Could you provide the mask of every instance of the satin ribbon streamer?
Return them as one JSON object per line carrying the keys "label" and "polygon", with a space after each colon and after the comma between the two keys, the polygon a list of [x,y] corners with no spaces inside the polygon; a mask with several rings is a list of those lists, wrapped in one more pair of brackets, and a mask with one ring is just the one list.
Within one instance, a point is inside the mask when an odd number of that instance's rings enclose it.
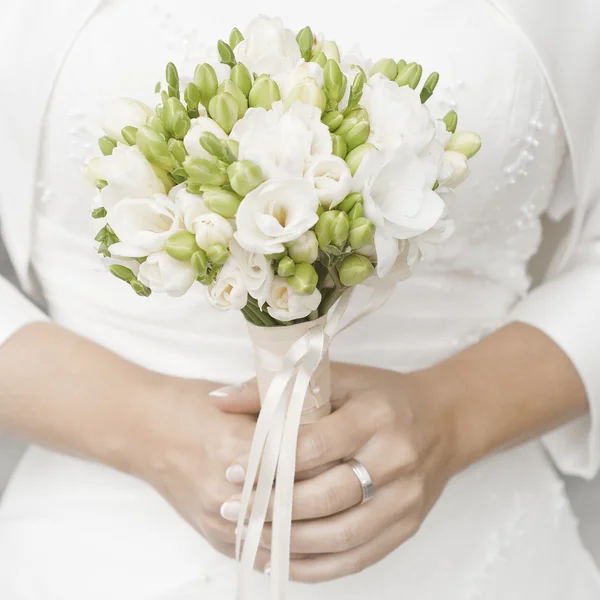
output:
{"label": "satin ribbon streamer", "polygon": [[[375,312],[389,299],[397,282],[388,279],[374,281],[372,294],[366,307],[342,327],[342,320],[352,297],[352,291],[347,291],[329,313],[327,326],[315,325],[291,347],[282,360],[282,368],[273,379],[264,399],[252,442],[246,478],[242,493],[240,514],[238,520],[236,534],[236,556],[239,563],[237,600],[251,599],[250,583],[273,488],[275,481],[271,558],[271,600],[285,600],[287,584],[289,579],[293,489],[295,477],[297,440],[304,402],[313,375],[326,354],[329,346],[334,337],[358,321]],[[246,527],[251,495],[256,483],[256,489],[252,510]]]}

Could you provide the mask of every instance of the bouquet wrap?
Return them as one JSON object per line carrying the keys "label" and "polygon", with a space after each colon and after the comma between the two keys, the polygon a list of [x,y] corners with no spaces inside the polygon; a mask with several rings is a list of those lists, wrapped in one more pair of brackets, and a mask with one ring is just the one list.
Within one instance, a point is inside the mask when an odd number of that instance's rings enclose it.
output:
{"label": "bouquet wrap", "polygon": [[[249,331],[255,353],[257,373],[257,381],[261,402],[265,398],[274,377],[281,371],[284,357],[293,345],[315,326],[326,327],[327,315],[317,320],[285,327],[261,327],[248,323]],[[331,413],[331,378],[329,356],[326,352],[310,381],[302,412],[301,424],[306,424],[314,422]]]}

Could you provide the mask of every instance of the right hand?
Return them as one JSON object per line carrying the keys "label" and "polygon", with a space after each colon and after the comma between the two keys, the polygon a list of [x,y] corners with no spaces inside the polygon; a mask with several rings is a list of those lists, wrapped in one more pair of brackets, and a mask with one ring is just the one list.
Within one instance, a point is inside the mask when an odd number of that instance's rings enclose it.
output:
{"label": "right hand", "polygon": [[[165,384],[151,390],[152,404],[155,408],[142,429],[141,449],[135,462],[134,472],[149,483],[218,551],[231,557],[235,552],[235,523],[223,517],[220,509],[226,501],[239,492],[246,474],[241,467],[230,469],[236,458],[249,452],[258,412],[256,388],[253,384],[245,384],[236,390],[234,405],[224,398],[226,413],[219,406],[221,398],[209,394],[221,386],[206,382],[165,378]],[[259,559],[262,568],[269,558],[264,551]]]}

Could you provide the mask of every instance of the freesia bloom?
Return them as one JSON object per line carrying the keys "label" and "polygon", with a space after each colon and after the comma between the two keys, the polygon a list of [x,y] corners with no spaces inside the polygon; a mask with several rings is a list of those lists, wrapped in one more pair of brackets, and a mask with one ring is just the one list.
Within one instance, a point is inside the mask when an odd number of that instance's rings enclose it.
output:
{"label": "freesia bloom", "polygon": [[163,250],[150,255],[147,259],[139,268],[138,280],[154,292],[161,293],[166,293],[171,296],[176,297],[184,295],[190,288],[196,280],[196,273],[189,262],[180,261],[171,257],[166,251]]}
{"label": "freesia bloom", "polygon": [[377,257],[377,273],[381,278],[390,271],[399,255],[398,241],[413,238],[433,228],[445,212],[445,204],[439,195],[432,191],[436,176],[421,159],[413,153],[399,149],[393,152],[372,152],[367,155],[355,176],[354,189],[363,195],[365,216],[376,225],[375,242]]}
{"label": "freesia bloom", "polygon": [[233,228],[230,222],[225,218],[215,213],[206,213],[198,216],[192,221],[190,230],[196,235],[196,243],[201,249],[206,250],[212,246],[217,245],[228,246],[233,237]]}
{"label": "freesia bloom", "polygon": [[306,180],[314,187],[321,203],[326,209],[334,208],[350,193],[352,186],[352,175],[346,161],[336,156],[335,155],[318,157],[313,160],[305,176]]}
{"label": "freesia bloom", "polygon": [[442,167],[440,171],[439,179],[439,183],[449,188],[456,188],[466,180],[470,174],[470,170],[467,157],[463,154],[455,151],[446,151],[443,155]]}
{"label": "freesia bloom", "polygon": [[286,322],[305,318],[319,307],[321,300],[321,294],[317,288],[311,295],[299,295],[291,288],[286,279],[278,276],[274,278],[270,294],[268,300],[268,313],[277,320]]}
{"label": "freesia bloom", "polygon": [[249,25],[244,34],[244,39],[234,50],[237,61],[245,64],[250,71],[258,75],[265,74],[274,76],[291,71],[301,58],[300,50],[295,35],[291,30],[284,28],[281,19],[257,16]]}
{"label": "freesia bloom", "polygon": [[213,307],[222,310],[240,310],[246,306],[248,294],[244,281],[244,274],[240,265],[234,257],[230,257],[222,268],[213,284],[206,288],[208,301]]}
{"label": "freesia bloom", "polygon": [[164,194],[166,190],[164,185],[154,171],[150,164],[136,147],[119,144],[113,151],[111,155],[102,157],[94,168],[94,173],[98,178],[106,181],[108,185],[101,190],[101,198],[102,204],[108,211],[119,202],[125,198],[150,198],[157,194]]}
{"label": "freesia bloom", "polygon": [[317,213],[319,200],[314,188],[303,179],[291,179],[282,181],[268,181],[249,193],[241,203],[236,216],[237,231],[235,237],[241,247],[248,251],[263,254],[275,254],[283,251],[285,243],[294,241],[314,226],[318,219]]}
{"label": "freesia bloom", "polygon": [[259,306],[262,307],[267,300],[270,293],[273,277],[273,271],[271,265],[271,261],[261,254],[249,252],[245,250],[233,239],[230,244],[230,249],[231,255],[238,263],[242,272],[245,286],[250,296],[257,300]]}
{"label": "freesia bloom", "polygon": [[108,222],[120,240],[120,242],[111,246],[111,252],[117,256],[128,257],[143,257],[163,249],[165,242],[172,233],[180,229],[180,224],[176,216],[176,208],[174,202],[165,195],[158,194],[151,198],[127,198],[121,201],[108,212],[107,217]]}
{"label": "freesia bloom", "polygon": [[149,107],[143,103],[129,98],[117,98],[109,103],[105,109],[105,113],[102,122],[102,128],[108,136],[119,142],[125,142],[121,132],[124,127],[131,126],[137,128],[146,125],[147,118],[154,115],[154,111]]}
{"label": "freesia bloom", "polygon": [[314,106],[297,102],[286,113],[282,102],[276,102],[270,111],[260,108],[249,109],[243,118],[237,122],[232,131],[230,137],[239,143],[239,159],[251,161],[259,165],[266,177],[273,178],[302,178],[307,165],[313,156],[332,154],[332,146],[331,136],[328,129],[321,121],[321,111]]}

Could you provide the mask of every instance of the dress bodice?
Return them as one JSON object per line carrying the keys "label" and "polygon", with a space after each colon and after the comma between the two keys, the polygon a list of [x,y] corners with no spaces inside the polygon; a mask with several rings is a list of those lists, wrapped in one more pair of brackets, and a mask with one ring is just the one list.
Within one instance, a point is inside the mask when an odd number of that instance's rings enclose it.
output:
{"label": "dress bodice", "polygon": [[[231,378],[231,369],[218,366],[235,361],[240,378],[253,374],[245,327],[239,314],[217,313],[206,305],[200,289],[180,299],[155,296],[140,300],[104,270],[91,247],[89,188],[80,172],[83,161],[97,153],[98,119],[105,101],[121,95],[153,101],[153,84],[163,76],[164,65],[171,59],[183,72],[191,73],[196,63],[206,59],[208,41],[227,35],[233,25],[243,26],[257,11],[281,15],[290,27],[299,28],[310,14],[312,28],[338,40],[346,51],[358,41],[365,54],[419,60],[427,71],[438,70],[442,78],[435,97],[439,111],[457,108],[461,127],[481,133],[484,148],[472,164],[472,176],[448,204],[457,232],[441,248],[435,261],[421,264],[412,279],[398,286],[393,299],[378,313],[343,334],[334,346],[334,358],[402,369],[424,366],[475,340],[501,323],[510,308],[529,288],[528,262],[540,246],[541,233],[540,217],[549,206],[564,151],[564,137],[550,92],[532,50],[490,3],[480,0],[401,2],[402,19],[385,18],[387,9],[371,10],[373,28],[366,27],[362,16],[347,10],[343,20],[338,18],[336,4],[311,0],[300,4],[269,1],[212,7],[209,20],[200,3],[185,1],[108,0],[79,34],[57,80],[45,121],[33,264],[54,317],[113,347],[127,347],[131,359],[182,374],[204,376],[206,367],[213,377]],[[108,331],[148,340],[132,349]],[[65,271],[71,283],[65,287]]]}

